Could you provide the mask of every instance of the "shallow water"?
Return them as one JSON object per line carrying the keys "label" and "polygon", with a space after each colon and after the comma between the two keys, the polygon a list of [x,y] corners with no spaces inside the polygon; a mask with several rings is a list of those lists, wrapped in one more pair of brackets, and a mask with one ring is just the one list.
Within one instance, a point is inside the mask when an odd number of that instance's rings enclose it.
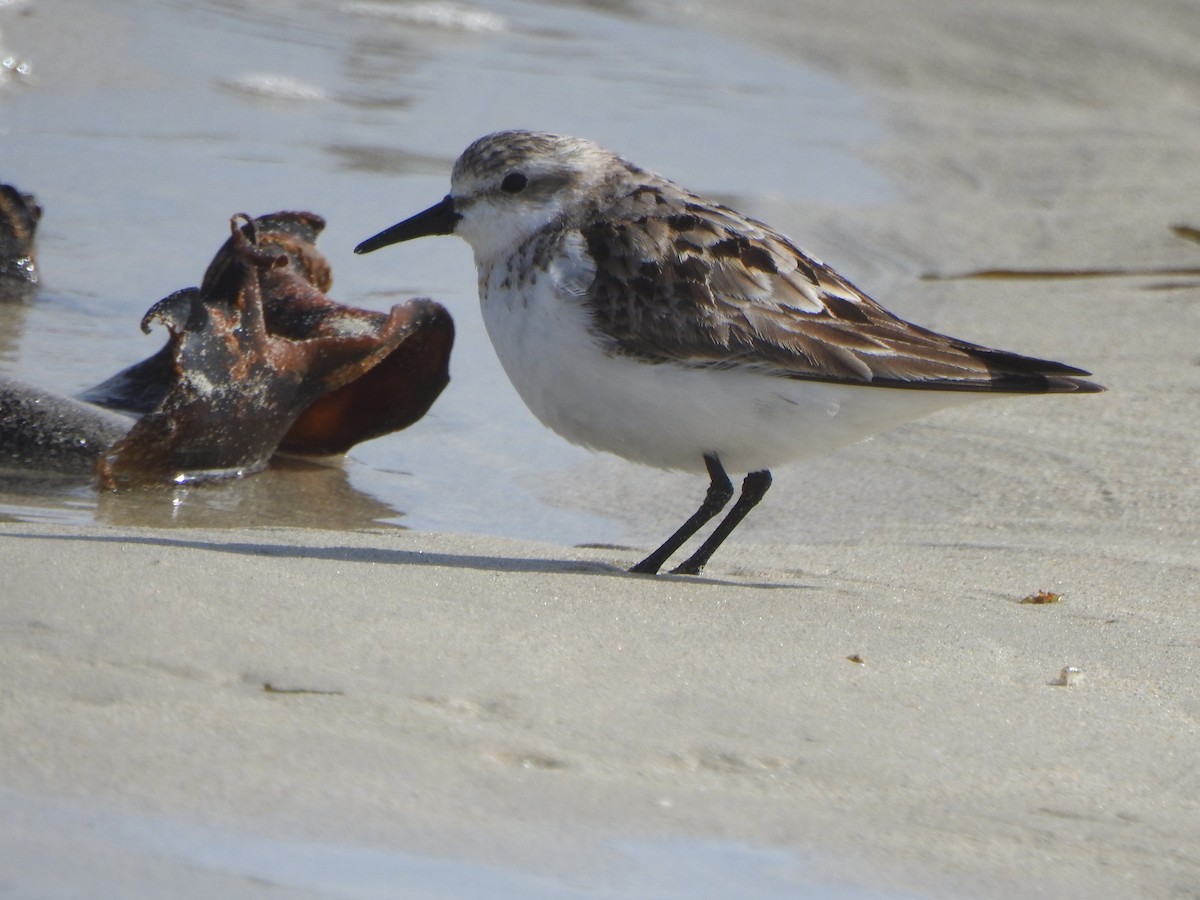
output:
{"label": "shallow water", "polygon": [[309,208],[330,222],[320,245],[334,267],[336,300],[380,309],[412,295],[430,295],[452,309],[458,330],[451,385],[426,418],[409,430],[355,448],[342,465],[290,467],[241,482],[103,497],[79,485],[0,485],[0,516],[136,524],[294,524],[354,528],[380,523],[568,542],[622,540],[623,525],[559,506],[536,491],[540,474],[584,464],[591,455],[547,432],[527,413],[502,374],[481,326],[469,249],[461,241],[431,239],[360,258],[351,255],[356,242],[442,197],[453,158],[473,137],[503,127],[530,127],[587,135],[687,185],[754,210],[755,203],[869,204],[891,196],[887,182],[855,154],[879,135],[863,100],[824,75],[692,28],[685,7],[622,2],[562,3],[501,0],[467,4],[304,0],[90,3],[85,0],[30,0],[0,6],[0,47],[31,64],[30,78],[0,86],[1,178],[37,195],[46,210],[38,241],[44,287],[33,303],[0,306],[0,372],[71,395],[158,349],[165,335],[142,336],[136,323],[154,300],[198,281],[234,213]]}
{"label": "shallow water", "polygon": [[[374,898],[487,898],[493,900],[575,897],[609,900],[651,898],[689,900],[742,897],[818,900],[885,900],[905,895],[822,881],[814,875],[816,864],[787,851],[726,841],[691,839],[635,839],[596,836],[579,850],[579,858],[547,860],[548,871],[538,872],[456,858],[423,856],[382,848],[278,838],[51,799],[0,791],[0,892],[17,896],[323,897]],[[63,865],[62,847],[70,847],[71,865]]]}

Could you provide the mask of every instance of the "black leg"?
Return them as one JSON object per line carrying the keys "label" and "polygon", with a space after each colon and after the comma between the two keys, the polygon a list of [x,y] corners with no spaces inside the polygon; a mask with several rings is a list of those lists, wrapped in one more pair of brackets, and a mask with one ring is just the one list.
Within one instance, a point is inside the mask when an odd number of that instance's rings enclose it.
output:
{"label": "black leg", "polygon": [[681,565],[672,570],[672,574],[682,574],[697,575],[707,563],[713,554],[753,507],[758,503],[768,490],[772,482],[770,471],[762,470],[747,475],[743,482],[741,494],[732,509],[698,550]]}
{"label": "black leg", "polygon": [[710,484],[705,499],[697,511],[665,542],[646,558],[630,569],[631,573],[656,574],[672,554],[727,505],[734,493],[733,486],[719,460],[715,454],[705,454],[704,459],[710,478]]}

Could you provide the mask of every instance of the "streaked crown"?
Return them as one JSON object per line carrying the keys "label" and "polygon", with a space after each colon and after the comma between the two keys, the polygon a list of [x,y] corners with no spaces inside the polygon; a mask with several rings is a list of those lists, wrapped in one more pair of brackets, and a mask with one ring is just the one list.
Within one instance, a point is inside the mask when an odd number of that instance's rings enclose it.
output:
{"label": "streaked crown", "polygon": [[492,133],[473,142],[456,161],[451,178],[451,193],[456,211],[463,217],[454,232],[472,244],[478,258],[489,258],[511,249],[532,234],[549,225],[577,220],[597,208],[637,168],[589,140],[555,134],[515,130]]}

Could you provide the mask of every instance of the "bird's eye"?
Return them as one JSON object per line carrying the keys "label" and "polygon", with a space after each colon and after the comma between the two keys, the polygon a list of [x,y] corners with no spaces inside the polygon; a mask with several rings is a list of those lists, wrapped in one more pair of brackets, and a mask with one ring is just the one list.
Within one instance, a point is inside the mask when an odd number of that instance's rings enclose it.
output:
{"label": "bird's eye", "polygon": [[512,172],[505,176],[500,186],[502,191],[512,194],[520,193],[528,184],[528,179],[522,172]]}

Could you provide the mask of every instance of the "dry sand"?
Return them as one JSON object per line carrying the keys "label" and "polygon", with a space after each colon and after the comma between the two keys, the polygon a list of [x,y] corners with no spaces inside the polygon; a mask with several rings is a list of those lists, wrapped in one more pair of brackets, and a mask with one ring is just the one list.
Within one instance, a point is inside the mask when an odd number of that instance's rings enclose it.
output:
{"label": "dry sand", "polygon": [[[848,272],[896,311],[942,331],[1084,366],[1111,389],[1101,396],[1016,399],[942,414],[831,458],[777,472],[777,488],[701,579],[627,577],[621,571],[681,517],[702,484],[610,462],[549,480],[543,488],[588,508],[637,518],[645,547],[589,550],[437,534],[303,530],[188,531],[1,525],[0,786],[23,797],[49,796],[276,834],[466,857],[555,872],[606,864],[583,850],[601,836],[691,835],[795,847],[822,879],[933,896],[1200,896],[1200,659],[1197,432],[1200,425],[1199,278],[1154,270],[1200,267],[1200,246],[1172,234],[1172,223],[1200,224],[1200,20],[1190,2],[924,3],[900,6],[880,0],[760,1],[731,18],[717,2],[700,3],[697,16],[852,80],[876,98],[894,136],[871,153],[909,192],[906,201],[875,210],[755,210],[797,236],[820,233]],[[1103,270],[1090,279],[924,279],[980,269]],[[1044,589],[1062,595],[1058,604],[1021,605],[1021,598]],[[1083,672],[1071,687],[1056,683],[1064,665]],[[10,816],[7,865],[19,865]]]}

